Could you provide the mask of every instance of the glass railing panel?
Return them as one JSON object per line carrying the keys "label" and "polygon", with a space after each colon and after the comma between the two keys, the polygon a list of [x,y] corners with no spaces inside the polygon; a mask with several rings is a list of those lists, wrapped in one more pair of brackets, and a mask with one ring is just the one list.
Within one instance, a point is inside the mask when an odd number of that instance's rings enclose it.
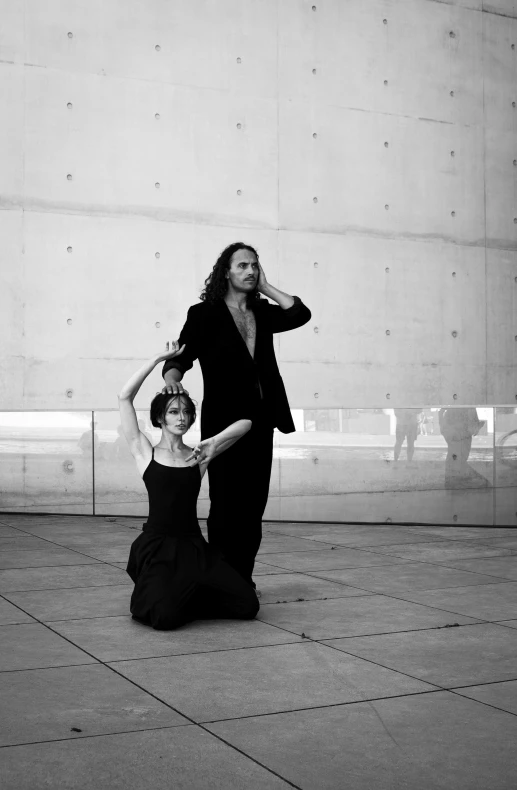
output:
{"label": "glass railing panel", "polygon": [[496,411],[495,450],[495,523],[499,526],[517,526],[517,408],[509,407],[498,407]]}
{"label": "glass railing panel", "polygon": [[0,412],[0,464],[1,470],[0,509],[5,512],[24,512],[93,514],[93,454],[92,412],[45,412],[41,411],[14,412]]}
{"label": "glass railing panel", "polygon": [[280,461],[281,497],[281,520],[288,520],[397,523],[402,522],[431,524],[442,523],[493,524],[493,409],[442,409],[438,407],[422,409],[345,409],[293,410],[297,427],[296,434],[278,435],[279,445],[276,451]]}

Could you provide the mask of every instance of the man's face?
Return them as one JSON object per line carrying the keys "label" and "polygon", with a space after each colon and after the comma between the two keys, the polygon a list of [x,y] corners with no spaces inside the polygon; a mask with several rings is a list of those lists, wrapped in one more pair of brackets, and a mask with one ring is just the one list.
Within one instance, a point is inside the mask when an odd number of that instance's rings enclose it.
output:
{"label": "man's face", "polygon": [[230,267],[227,272],[227,276],[229,284],[233,289],[240,292],[249,293],[255,289],[258,281],[259,273],[257,258],[253,252],[245,249],[241,249],[234,253],[231,258]]}

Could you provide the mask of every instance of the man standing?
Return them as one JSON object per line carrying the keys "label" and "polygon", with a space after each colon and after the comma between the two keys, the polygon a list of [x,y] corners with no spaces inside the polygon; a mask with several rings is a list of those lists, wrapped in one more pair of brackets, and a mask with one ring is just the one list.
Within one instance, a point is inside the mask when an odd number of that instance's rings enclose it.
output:
{"label": "man standing", "polygon": [[[222,252],[205,283],[200,303],[189,308],[186,322],[179,337],[180,348],[185,343],[184,353],[165,363],[163,370],[166,391],[174,395],[183,391],[181,383],[184,373],[192,368],[194,359],[199,360],[203,376],[204,390],[201,417],[201,439],[216,434],[238,419],[252,419],[252,428],[239,442],[211,462],[208,468],[210,499],[210,511],[207,522],[209,542],[221,549],[227,560],[253,587],[252,572],[262,536],[262,516],[267,503],[271,471],[274,427],[287,434],[295,430],[287,398],[274,353],[273,334],[297,328],[307,323],[311,317],[310,311],[297,296],[288,295],[268,283],[254,247],[238,242],[229,246]],[[260,298],[260,293],[274,301],[276,305]]]}

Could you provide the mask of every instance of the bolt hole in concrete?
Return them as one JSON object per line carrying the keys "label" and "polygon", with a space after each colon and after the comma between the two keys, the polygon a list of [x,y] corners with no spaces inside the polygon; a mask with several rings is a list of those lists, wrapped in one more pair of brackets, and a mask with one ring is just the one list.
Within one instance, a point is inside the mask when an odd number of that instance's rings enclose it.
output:
{"label": "bolt hole in concrete", "polygon": [[456,332],[458,331],[452,331],[452,335],[455,339],[456,338],[458,333]]}
{"label": "bolt hole in concrete", "polygon": [[389,210],[389,205],[387,204],[384,206],[385,210]]}
{"label": "bolt hole in concrete", "polygon": [[451,157],[454,157],[455,156],[455,152],[453,151],[450,152]]}
{"label": "bolt hole in concrete", "polygon": [[72,32],[68,32],[68,34],[67,34],[69,39],[72,39],[73,38],[73,34]]}
{"label": "bolt hole in concrete", "polygon": [[242,124],[241,123],[237,123],[237,129],[241,130],[240,129],[242,128]]}
{"label": "bolt hole in concrete", "polygon": [[158,259],[160,258],[160,252],[156,252],[155,254],[155,258]]}
{"label": "bolt hole in concrete", "polygon": [[388,337],[391,333],[389,329],[388,330],[387,329],[385,333]]}
{"label": "bolt hole in concrete", "polygon": [[72,176],[71,174],[67,174],[67,180],[71,181],[72,180]]}
{"label": "bolt hole in concrete", "polygon": [[317,197],[313,197],[313,203],[318,203],[318,199]]}
{"label": "bolt hole in concrete", "polygon": [[450,96],[453,97],[454,97],[455,94],[453,90],[451,91],[450,92]]}
{"label": "bolt hole in concrete", "polygon": [[452,273],[452,277],[455,278],[456,276],[456,272],[453,271]]}
{"label": "bolt hole in concrete", "polygon": [[314,393],[314,398],[319,398],[319,393]]}
{"label": "bolt hole in concrete", "polygon": [[390,393],[387,393],[386,395],[386,399],[390,399],[391,395],[390,397]]}
{"label": "bolt hole in concrete", "polygon": [[67,251],[70,255],[71,254],[73,250],[74,249],[70,246],[67,247]]}
{"label": "bolt hole in concrete", "polygon": [[318,262],[314,262],[314,264],[313,264],[315,268],[318,268],[319,265]]}
{"label": "bolt hole in concrete", "polygon": [[155,49],[157,52],[161,50],[161,46],[157,44],[155,47]]}
{"label": "bolt hole in concrete", "polygon": [[68,398],[72,398],[73,394],[73,390],[72,389],[68,389],[67,391],[66,389],[66,395]]}
{"label": "bolt hole in concrete", "polygon": [[389,273],[390,271],[389,267],[386,267],[385,269],[385,273]]}
{"label": "bolt hole in concrete", "polygon": [[156,322],[155,325],[156,328],[160,328],[161,326],[160,322]]}
{"label": "bolt hole in concrete", "polygon": [[155,119],[158,120],[160,120],[160,114],[158,113],[155,114]]}
{"label": "bolt hole in concrete", "polygon": [[318,137],[317,133],[313,133],[313,135],[312,135],[314,139],[317,139],[317,135]]}
{"label": "bolt hole in concrete", "polygon": [[453,399],[456,400],[457,400],[458,396],[457,394],[453,394]]}
{"label": "bolt hole in concrete", "polygon": [[455,217],[456,216],[456,212],[454,211],[452,211],[451,214],[452,217]]}
{"label": "bolt hole in concrete", "polygon": [[318,327],[314,327],[314,332],[317,333],[319,332],[319,328]]}
{"label": "bolt hole in concrete", "polygon": [[313,68],[312,70],[312,74],[315,75],[317,74],[317,72],[316,68]]}
{"label": "bolt hole in concrete", "polygon": [[68,319],[67,320],[67,324],[70,325],[72,324],[72,319],[70,318]]}
{"label": "bolt hole in concrete", "polygon": [[237,191],[237,195],[239,196],[243,193],[242,192],[239,188]]}
{"label": "bolt hole in concrete", "polygon": [[387,142],[388,141],[384,142],[384,147],[387,148],[389,147],[389,143]]}
{"label": "bolt hole in concrete", "polygon": [[384,86],[388,86],[388,80],[384,80]]}
{"label": "bolt hole in concrete", "polygon": [[160,188],[160,183],[158,182],[155,183],[155,188],[158,189]]}
{"label": "bolt hole in concrete", "polygon": [[73,106],[71,102],[69,102],[67,103],[67,107],[70,111],[71,110]]}
{"label": "bolt hole in concrete", "polygon": [[242,61],[240,57],[236,57],[238,58],[236,60],[237,64],[241,64]]}

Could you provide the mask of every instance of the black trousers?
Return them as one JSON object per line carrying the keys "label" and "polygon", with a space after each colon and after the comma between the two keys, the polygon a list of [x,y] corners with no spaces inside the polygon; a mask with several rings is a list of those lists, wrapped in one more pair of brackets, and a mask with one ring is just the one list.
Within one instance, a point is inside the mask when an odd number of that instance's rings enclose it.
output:
{"label": "black trousers", "polygon": [[268,415],[264,412],[255,419],[249,432],[209,464],[208,469],[210,498],[211,502],[207,525],[209,543],[222,551],[227,562],[253,587],[252,574],[255,560],[262,538],[262,517],[268,500],[273,451],[273,427]]}

